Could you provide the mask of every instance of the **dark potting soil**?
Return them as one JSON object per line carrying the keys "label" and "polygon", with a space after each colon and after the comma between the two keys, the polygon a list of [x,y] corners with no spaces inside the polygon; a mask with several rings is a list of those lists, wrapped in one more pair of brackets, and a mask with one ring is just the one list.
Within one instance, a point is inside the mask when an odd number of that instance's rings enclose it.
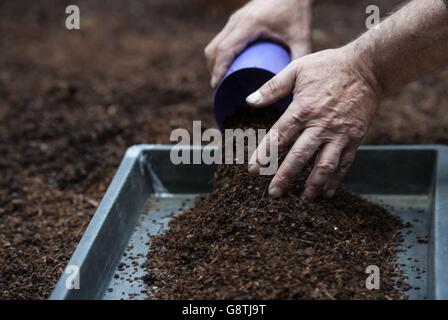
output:
{"label": "dark potting soil", "polygon": [[[401,298],[406,287],[399,270],[393,261],[399,244],[402,240],[398,230],[403,227],[400,220],[383,208],[347,191],[339,190],[332,199],[320,198],[311,203],[300,199],[309,169],[296,179],[287,194],[278,199],[273,199],[268,196],[267,190],[271,177],[267,176],[250,177],[246,165],[219,165],[214,178],[215,187],[213,192],[201,198],[195,207],[175,217],[170,224],[169,232],[153,237],[146,267],[148,273],[145,279],[147,284],[158,288],[149,292],[151,297],[162,299],[394,299]],[[272,124],[273,115],[269,118],[266,112],[244,110],[229,127],[265,127]],[[366,268],[370,265],[379,266],[381,273],[380,290],[366,290]]]}

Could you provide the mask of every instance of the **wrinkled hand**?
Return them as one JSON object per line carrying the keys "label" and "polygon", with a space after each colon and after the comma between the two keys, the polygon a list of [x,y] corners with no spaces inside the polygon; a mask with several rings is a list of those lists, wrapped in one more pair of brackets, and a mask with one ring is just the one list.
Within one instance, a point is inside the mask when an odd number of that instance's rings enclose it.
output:
{"label": "wrinkled hand", "polygon": [[[326,50],[306,56],[292,62],[280,73],[247,98],[247,102],[254,107],[266,107],[293,91],[294,97],[292,103],[271,129],[276,129],[279,149],[292,146],[271,182],[269,188],[270,196],[278,197],[285,192],[291,182],[301,171],[314,154],[318,152],[314,166],[306,182],[306,186],[302,198],[312,200],[319,194],[323,192],[325,196],[332,197],[354,159],[356,151],[368,129],[381,98],[382,93],[372,72],[349,45],[339,49]],[[270,140],[275,135],[270,131],[262,141],[250,159],[249,172],[253,174],[259,173],[260,163],[267,163],[263,156]]]}
{"label": "wrinkled hand", "polygon": [[224,28],[208,45],[205,49],[205,54],[207,61],[208,68],[212,77],[210,86],[215,87],[221,81],[234,58],[251,42],[260,38],[267,38],[278,41],[286,45],[291,49],[292,57],[296,58],[310,52],[311,4],[312,0],[252,0],[232,15]]}

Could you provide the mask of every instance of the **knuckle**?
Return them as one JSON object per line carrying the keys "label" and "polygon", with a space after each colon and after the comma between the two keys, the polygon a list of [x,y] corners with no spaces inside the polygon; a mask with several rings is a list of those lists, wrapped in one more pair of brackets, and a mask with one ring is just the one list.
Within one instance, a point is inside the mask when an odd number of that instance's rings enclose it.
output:
{"label": "knuckle", "polygon": [[218,44],[216,48],[216,51],[220,53],[222,57],[225,53],[229,50],[228,44],[227,46],[226,42],[222,42]]}
{"label": "knuckle", "polygon": [[328,136],[329,136],[332,134],[330,129],[327,128],[322,125],[319,124],[312,128],[315,136],[317,140],[322,141],[328,140]]}
{"label": "knuckle", "polygon": [[240,21],[241,13],[240,11],[237,11],[231,15],[228,20],[228,23],[234,23],[238,21],[239,19]]}
{"label": "knuckle", "polygon": [[332,119],[324,118],[320,120],[320,127],[325,130],[331,129],[332,130],[336,130],[339,124],[337,119]]}
{"label": "knuckle", "polygon": [[363,125],[355,125],[348,128],[348,135],[353,139],[357,140],[361,140],[364,136],[366,131],[366,127]]}
{"label": "knuckle", "polygon": [[293,125],[298,124],[304,121],[304,119],[300,114],[300,112],[295,112],[291,114],[291,121]]}
{"label": "knuckle", "polygon": [[296,162],[299,162],[306,157],[307,154],[308,153],[303,150],[297,150],[291,149],[290,152],[291,156],[293,156]]}
{"label": "knuckle", "polygon": [[335,130],[339,132],[346,124],[346,119],[342,116],[337,116],[339,117],[334,117],[331,122],[331,124],[335,129]]}
{"label": "knuckle", "polygon": [[204,55],[208,58],[210,58],[212,55],[213,50],[211,46],[209,45],[205,47],[204,50]]}
{"label": "knuckle", "polygon": [[253,14],[246,14],[244,18],[245,23],[249,24],[250,25],[256,25],[259,21],[259,17],[257,15]]}
{"label": "knuckle", "polygon": [[332,163],[328,162],[324,162],[316,165],[316,169],[322,174],[328,175],[334,173],[336,170],[336,166]]}
{"label": "knuckle", "polygon": [[297,119],[298,121],[302,120],[309,118],[312,114],[314,110],[314,108],[310,105],[306,104],[308,105],[304,105],[299,108],[297,113],[296,114]]}

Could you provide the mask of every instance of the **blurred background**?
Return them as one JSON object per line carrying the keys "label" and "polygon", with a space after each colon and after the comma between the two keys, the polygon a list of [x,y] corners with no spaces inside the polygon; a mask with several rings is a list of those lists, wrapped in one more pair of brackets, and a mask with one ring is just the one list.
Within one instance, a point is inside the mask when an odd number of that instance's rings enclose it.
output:
{"label": "blurred background", "polygon": [[[224,25],[230,13],[246,2],[241,0],[106,0],[72,1],[41,0],[37,1],[4,0],[0,4],[0,299],[23,298],[46,299],[71,255],[128,146],[141,143],[168,143],[171,130],[180,127],[191,128],[192,120],[203,120],[205,127],[214,126],[212,110],[212,93],[203,55],[203,48]],[[448,72],[446,68],[404,88],[384,101],[366,140],[370,144],[448,143]],[[316,0],[312,34],[314,51],[343,45],[365,31],[365,7],[376,3],[384,16],[401,1]],[[69,32],[65,27],[65,7],[70,4],[79,5],[81,13],[81,30]]]}

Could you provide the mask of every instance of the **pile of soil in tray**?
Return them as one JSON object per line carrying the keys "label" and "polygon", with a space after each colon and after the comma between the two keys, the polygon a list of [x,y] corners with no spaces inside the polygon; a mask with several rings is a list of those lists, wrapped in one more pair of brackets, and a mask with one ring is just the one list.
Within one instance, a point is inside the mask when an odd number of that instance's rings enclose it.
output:
{"label": "pile of soil in tray", "polygon": [[[402,239],[398,230],[403,227],[400,220],[383,208],[347,191],[339,190],[332,199],[320,198],[311,203],[300,199],[309,168],[297,179],[287,194],[278,199],[268,197],[267,189],[271,176],[250,177],[246,165],[220,165],[217,170],[214,179],[215,187],[213,192],[201,198],[195,207],[174,217],[167,232],[152,238],[151,250],[148,255],[146,281],[152,288],[149,292],[150,297],[162,299],[317,299],[400,299],[406,286],[393,260]],[[266,112],[260,116],[254,110],[237,117],[230,127],[266,127]],[[379,266],[381,273],[380,290],[367,290],[365,283],[367,275],[366,268],[370,265]]]}

